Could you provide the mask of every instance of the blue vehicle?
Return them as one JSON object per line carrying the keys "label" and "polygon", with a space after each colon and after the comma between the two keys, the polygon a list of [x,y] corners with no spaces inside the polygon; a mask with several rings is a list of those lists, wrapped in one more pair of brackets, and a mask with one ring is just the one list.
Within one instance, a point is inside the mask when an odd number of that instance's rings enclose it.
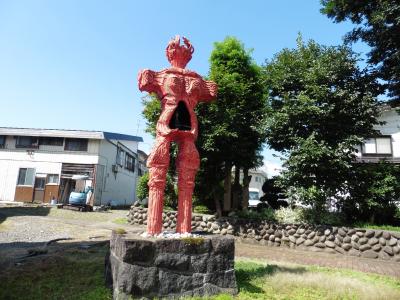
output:
{"label": "blue vehicle", "polygon": [[69,205],[78,206],[85,206],[88,204],[91,197],[93,193],[93,191],[92,187],[88,186],[86,186],[86,180],[88,180],[88,176],[82,175],[75,175],[71,178],[76,181],[76,186],[84,187],[84,190],[78,191],[76,190],[70,193],[69,199],[68,201]]}

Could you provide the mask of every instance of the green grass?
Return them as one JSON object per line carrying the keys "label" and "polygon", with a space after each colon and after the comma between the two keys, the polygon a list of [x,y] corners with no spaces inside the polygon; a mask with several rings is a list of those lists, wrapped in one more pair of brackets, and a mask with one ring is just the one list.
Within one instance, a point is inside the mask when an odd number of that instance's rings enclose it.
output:
{"label": "green grass", "polygon": [[[323,299],[389,299],[400,299],[400,280],[390,277],[342,269],[336,269],[312,266],[304,266],[281,263],[268,263],[261,261],[240,259],[235,263],[236,275],[240,292],[237,296],[222,295],[206,298],[190,298],[193,299],[233,300],[258,299],[294,300]],[[104,257],[107,250],[107,246],[96,246],[86,250],[70,249],[59,255],[37,257],[18,267],[0,270],[0,299],[67,299],[99,300],[112,299],[112,292],[105,288],[103,275],[104,267]]]}
{"label": "green grass", "polygon": [[400,227],[396,226],[386,225],[377,225],[366,223],[357,223],[353,225],[355,226],[353,227],[360,228],[371,229],[382,230],[395,231],[400,232]]}
{"label": "green grass", "polygon": [[0,272],[0,299],[68,299],[97,300],[105,300],[112,299],[112,293],[104,285],[104,259],[107,248],[103,246],[99,246],[84,250],[68,250],[61,255],[37,257],[22,265],[11,269],[2,269]]}
{"label": "green grass", "polygon": [[121,218],[117,218],[112,221],[112,222],[117,224],[124,225],[128,224],[128,222],[127,218],[123,218],[123,217]]}

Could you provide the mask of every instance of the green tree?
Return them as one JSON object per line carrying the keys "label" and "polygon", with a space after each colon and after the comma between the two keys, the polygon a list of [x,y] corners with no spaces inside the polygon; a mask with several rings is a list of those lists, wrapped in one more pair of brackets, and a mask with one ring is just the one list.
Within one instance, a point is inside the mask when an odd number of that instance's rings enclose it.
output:
{"label": "green tree", "polygon": [[355,164],[352,170],[352,175],[350,179],[350,188],[349,193],[350,197],[343,199],[342,205],[344,214],[348,222],[357,222],[361,221],[379,224],[392,224],[399,221],[395,219],[397,208],[396,203],[400,197],[400,166],[384,161],[377,163],[363,163]]}
{"label": "green tree", "polygon": [[374,132],[373,127],[377,122],[378,115],[376,97],[378,93],[377,83],[366,72],[359,69],[357,65],[357,57],[347,46],[329,47],[320,45],[311,40],[306,45],[299,36],[296,49],[285,49],[278,53],[271,61],[267,61],[264,67],[265,82],[269,90],[269,117],[267,121],[267,140],[272,149],[283,152],[287,159],[284,165],[285,169],[280,180],[282,186],[305,203],[311,205],[319,212],[323,211],[327,200],[340,198],[348,192],[347,184],[355,157],[354,153],[364,137],[368,137]]}
{"label": "green tree", "polygon": [[346,41],[354,42],[361,40],[367,43],[372,48],[368,54],[368,62],[373,65],[377,76],[385,81],[384,87],[388,89],[390,98],[400,99],[400,2],[397,0],[365,0],[361,1],[347,0],[321,0],[323,7],[320,11],[336,22],[341,22],[349,20],[357,25],[353,30],[346,35]]}
{"label": "green tree", "polygon": [[[248,170],[261,164],[260,152],[265,138],[265,114],[266,108],[260,67],[252,60],[251,51],[246,50],[243,44],[234,37],[227,37],[224,41],[215,43],[210,58],[210,66],[209,79],[215,81],[218,85],[218,92],[217,101],[209,104],[201,104],[197,109],[200,127],[200,135],[198,143],[202,158],[202,171],[198,177],[199,186],[208,186],[207,191],[210,191],[216,200],[221,194],[220,178],[224,178],[224,196],[223,207],[225,211],[238,208],[240,204],[245,206],[248,199]],[[239,171],[243,170],[245,176],[243,193],[244,201],[234,197],[232,202],[231,196],[232,170],[233,165],[236,170],[234,195],[238,195]],[[202,194],[201,197],[211,196]]]}

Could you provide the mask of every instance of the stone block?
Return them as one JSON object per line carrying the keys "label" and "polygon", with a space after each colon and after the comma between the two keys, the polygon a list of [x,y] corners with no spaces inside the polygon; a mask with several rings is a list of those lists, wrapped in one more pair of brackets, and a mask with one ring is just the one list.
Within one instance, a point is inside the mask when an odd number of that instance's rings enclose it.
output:
{"label": "stone block", "polygon": [[374,259],[378,257],[378,253],[374,252],[376,251],[370,250],[368,250],[363,252],[362,251],[361,256],[365,258],[370,258]]}
{"label": "stone block", "polygon": [[110,252],[106,258],[106,268],[105,273],[107,286],[113,289],[114,299],[149,298],[179,298],[197,296],[210,296],[221,293],[237,294],[237,287],[234,269],[234,238],[226,236],[205,236],[201,238],[185,239],[166,239],[144,238],[134,234],[120,235],[113,233],[110,242]]}

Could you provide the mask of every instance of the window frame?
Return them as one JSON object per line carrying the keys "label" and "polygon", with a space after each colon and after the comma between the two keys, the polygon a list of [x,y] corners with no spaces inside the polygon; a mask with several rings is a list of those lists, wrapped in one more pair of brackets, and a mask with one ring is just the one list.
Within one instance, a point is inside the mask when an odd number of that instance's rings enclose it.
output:
{"label": "window frame", "polygon": [[[135,157],[132,155],[126,152],[125,155],[125,166],[123,167],[129,171],[134,172],[135,170]],[[129,159],[131,159],[131,162],[129,162]]]}
{"label": "window frame", "polygon": [[[15,139],[15,148],[20,149],[38,149],[39,147],[39,137],[33,136],[16,136]],[[23,145],[19,144],[21,138],[30,138],[31,140],[31,141],[30,145]],[[35,139],[36,139],[36,143],[31,142]]]}
{"label": "window frame", "polygon": [[[62,137],[40,137],[39,140],[39,146],[64,146],[64,138]],[[56,142],[57,141],[59,142]]]}
{"label": "window frame", "polygon": [[[60,178],[59,174],[47,174],[46,179],[46,185],[59,185],[59,182]],[[56,176],[57,179],[56,182],[49,182],[49,178],[51,178],[51,176]]]}
{"label": "window frame", "polygon": [[[34,187],[35,182],[35,178],[36,172],[35,168],[19,168],[19,170],[17,178],[17,186],[29,186]],[[32,180],[31,184],[27,184],[27,178],[28,170],[33,170],[31,174],[32,176]],[[24,178],[23,183],[20,183],[21,174],[21,170],[25,170]]]}
{"label": "window frame", "polygon": [[3,140],[3,143],[0,143],[0,149],[4,149],[6,144],[6,137],[8,137],[4,135],[0,135],[0,141]]}
{"label": "window frame", "polygon": [[[65,151],[82,152],[87,152],[88,150],[89,139],[83,138],[65,138],[64,143],[64,149]],[[85,142],[83,146],[85,147],[80,146],[79,149],[67,148],[70,146],[69,143],[74,142]]]}
{"label": "window frame", "polygon": [[[390,135],[379,135],[381,136],[376,136],[370,137],[364,140],[361,146],[361,155],[364,157],[388,157],[392,157],[393,155],[393,149],[392,136]],[[377,147],[378,147],[377,143],[377,139],[389,139],[390,143],[390,153],[378,153]],[[371,140],[373,139],[374,140],[375,152],[373,153],[365,152],[365,141],[367,140]]]}

